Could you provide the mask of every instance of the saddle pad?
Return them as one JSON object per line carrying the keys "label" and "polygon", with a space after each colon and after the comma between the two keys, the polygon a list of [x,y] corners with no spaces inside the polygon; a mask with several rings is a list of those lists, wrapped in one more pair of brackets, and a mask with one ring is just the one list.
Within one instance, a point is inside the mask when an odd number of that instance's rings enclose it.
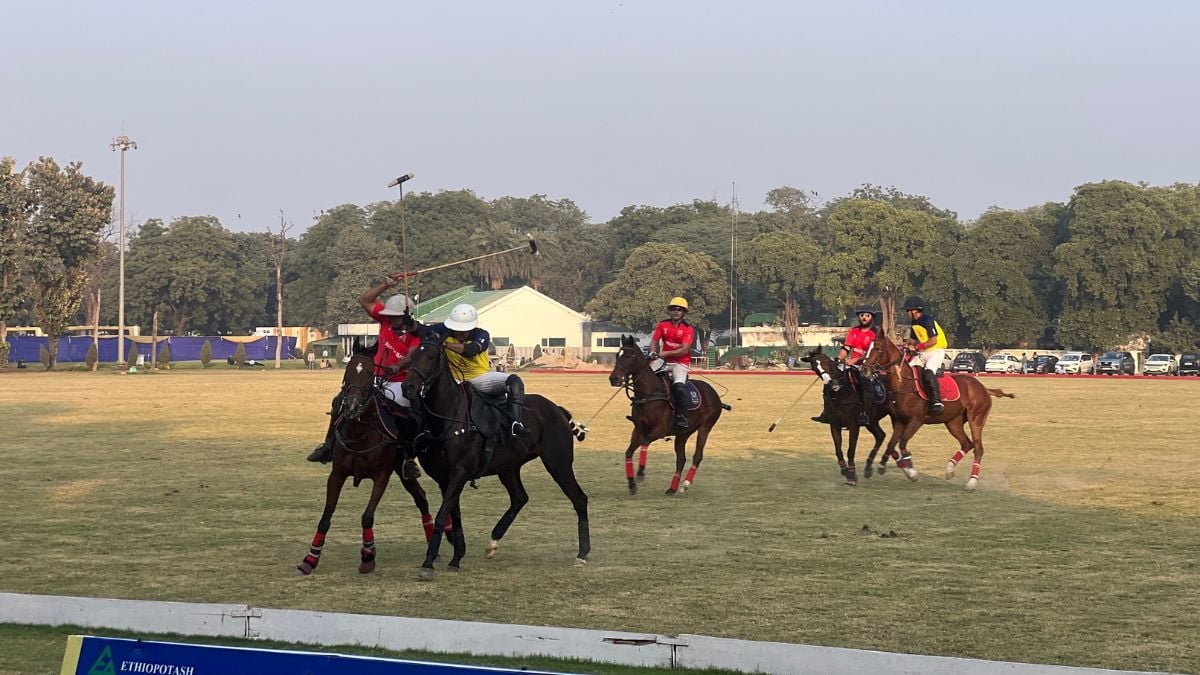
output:
{"label": "saddle pad", "polygon": [[702,397],[699,390],[690,380],[687,384],[690,401],[688,409],[689,411],[696,410],[701,407],[702,401]]}
{"label": "saddle pad", "polygon": [[[954,401],[958,400],[960,396],[959,386],[953,376],[949,374],[942,374],[938,381],[942,402]],[[919,368],[913,367],[913,374],[916,381],[916,387],[919,394],[923,399],[928,400],[928,395],[925,389],[919,372]]]}

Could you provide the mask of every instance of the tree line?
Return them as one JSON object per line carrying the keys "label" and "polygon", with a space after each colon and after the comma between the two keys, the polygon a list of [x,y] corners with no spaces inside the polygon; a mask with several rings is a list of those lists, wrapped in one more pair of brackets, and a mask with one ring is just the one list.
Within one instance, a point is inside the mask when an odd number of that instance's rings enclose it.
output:
{"label": "tree line", "polygon": [[[628,206],[608,222],[594,224],[572,200],[541,196],[483,199],[468,190],[414,193],[399,201],[339,205],[319,214],[300,236],[288,240],[281,270],[284,324],[326,326],[363,320],[356,297],[384,273],[402,268],[404,240],[410,270],[514,247],[529,233],[538,240],[540,255],[507,254],[414,277],[409,290],[424,300],[464,285],[495,289],[528,284],[564,304],[632,329],[646,329],[661,317],[664,299],[682,294],[692,302],[691,318],[706,327],[726,328],[730,320],[730,267],[735,273],[738,323],[750,313],[776,312],[790,342],[801,322],[843,321],[858,303],[881,306],[889,324],[905,295],[922,294],[956,345],[996,347],[1035,343],[1050,325],[1063,345],[1100,350],[1143,336],[1174,352],[1195,348],[1200,340],[1200,185],[1159,186],[1108,181],[1077,186],[1068,200],[1013,210],[991,209],[969,223],[925,197],[869,184],[831,201],[790,186],[769,191],[762,210],[741,212],[707,199],[668,206]],[[0,323],[33,323],[54,335],[71,324],[116,323],[117,251],[112,239],[112,188],[85,176],[77,163],[62,167],[46,157],[19,171],[7,158],[0,169]],[[126,256],[126,323],[146,326],[156,311],[167,333],[229,334],[275,324],[279,304],[272,234],[267,223],[261,232],[232,232],[212,216],[186,216],[170,221],[148,219],[129,235]]]}

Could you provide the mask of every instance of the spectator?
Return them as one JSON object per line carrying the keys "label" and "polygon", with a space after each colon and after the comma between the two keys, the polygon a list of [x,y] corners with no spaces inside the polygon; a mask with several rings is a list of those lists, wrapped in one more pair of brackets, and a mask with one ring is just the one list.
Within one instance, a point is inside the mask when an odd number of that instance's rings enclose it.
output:
{"label": "spectator", "polygon": [[1020,363],[1021,365],[1020,372],[1024,375],[1027,371],[1027,367],[1028,361],[1026,352],[1022,352]]}
{"label": "spectator", "polygon": [[312,370],[316,369],[316,359],[315,352],[309,351],[306,356],[306,370]]}

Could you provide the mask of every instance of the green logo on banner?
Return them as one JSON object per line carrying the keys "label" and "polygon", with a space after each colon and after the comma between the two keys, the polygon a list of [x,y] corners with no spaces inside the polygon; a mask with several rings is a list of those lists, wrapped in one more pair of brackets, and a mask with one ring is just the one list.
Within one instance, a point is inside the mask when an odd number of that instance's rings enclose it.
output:
{"label": "green logo on banner", "polygon": [[113,663],[110,646],[106,645],[101,654],[93,664],[86,675],[116,675]]}

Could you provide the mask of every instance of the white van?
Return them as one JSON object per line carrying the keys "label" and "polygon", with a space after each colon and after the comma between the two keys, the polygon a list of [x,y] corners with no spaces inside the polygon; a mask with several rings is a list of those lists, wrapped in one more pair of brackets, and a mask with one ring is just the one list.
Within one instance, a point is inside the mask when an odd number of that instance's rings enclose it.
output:
{"label": "white van", "polygon": [[1059,372],[1066,374],[1095,374],[1095,366],[1091,353],[1077,352],[1067,352],[1058,361],[1056,368]]}

